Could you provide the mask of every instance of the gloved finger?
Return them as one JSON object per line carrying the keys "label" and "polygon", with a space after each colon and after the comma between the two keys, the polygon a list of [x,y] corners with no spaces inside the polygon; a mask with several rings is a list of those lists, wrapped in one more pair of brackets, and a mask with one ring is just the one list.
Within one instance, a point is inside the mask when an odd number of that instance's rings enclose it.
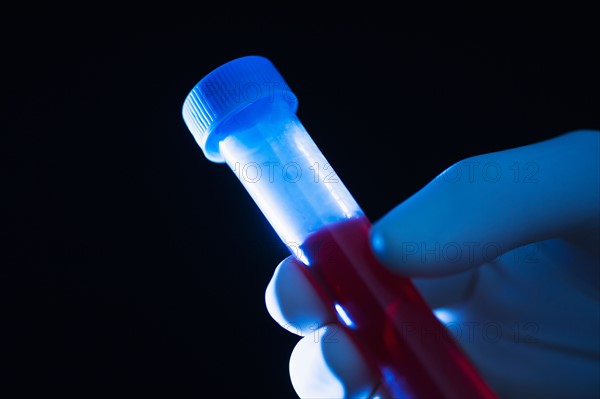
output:
{"label": "gloved finger", "polygon": [[[274,274],[266,289],[265,296],[266,307],[273,319],[292,333],[303,336],[311,333],[318,327],[328,323],[334,322],[337,318],[316,291],[313,286],[308,280],[308,275],[302,271],[305,266],[290,256],[281,262],[275,270]],[[473,269],[454,276],[443,277],[434,279],[413,279],[414,284],[432,308],[451,305],[466,300],[477,282],[477,270]]]}
{"label": "gloved finger", "polygon": [[[567,343],[546,340],[547,320],[527,321],[515,318],[500,320],[494,316],[489,316],[489,309],[483,297],[479,296],[465,306],[459,306],[436,309],[435,313],[441,313],[450,332],[476,366],[484,379],[501,398],[598,398],[600,387],[598,354],[592,351],[576,349]],[[480,308],[483,301],[485,310]],[[576,323],[574,329],[581,324]]]}
{"label": "gloved finger", "polygon": [[370,398],[379,385],[377,374],[368,368],[360,352],[356,349],[348,335],[336,324],[329,324],[318,329],[301,339],[293,350],[290,360],[290,377],[295,390],[301,398]]}
{"label": "gloved finger", "polygon": [[336,321],[336,317],[330,310],[314,288],[309,279],[308,275],[302,270],[305,266],[290,256],[282,261],[276,269],[272,278],[267,287],[265,294],[266,307],[273,319],[283,327],[296,334],[304,336],[312,333],[321,326]]}
{"label": "gloved finger", "polygon": [[478,279],[479,269],[470,269],[463,272],[453,275],[434,278],[412,278],[412,282],[432,309],[448,306],[467,301],[470,297],[477,285]]}
{"label": "gloved finger", "polygon": [[392,270],[404,275],[416,277],[439,276],[457,273],[490,261],[510,250],[532,242],[569,235],[574,232],[597,230],[600,219],[600,132],[578,131],[539,143],[504,151],[469,158],[452,166],[410,198],[395,208],[373,226],[371,233],[372,246],[379,259]]}

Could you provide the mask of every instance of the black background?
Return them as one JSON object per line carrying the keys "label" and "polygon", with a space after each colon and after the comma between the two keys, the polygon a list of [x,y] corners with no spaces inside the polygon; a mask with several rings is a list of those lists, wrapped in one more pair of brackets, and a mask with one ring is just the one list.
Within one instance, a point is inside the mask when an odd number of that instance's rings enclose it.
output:
{"label": "black background", "polygon": [[138,33],[41,32],[32,40],[24,36],[4,42],[3,151],[8,164],[5,253],[11,255],[0,270],[2,386],[84,397],[97,393],[160,394],[164,397],[295,397],[288,375],[288,358],[297,338],[273,323],[264,306],[264,291],[273,271],[287,252],[228,167],[207,161],[181,119],[181,103],[194,84],[214,67],[239,56],[257,54],[271,58],[300,100],[298,116],[368,216],[375,221],[454,162],[468,156],[528,144],[579,128],[600,128],[598,45],[591,30],[574,30],[556,25],[550,30],[525,29],[517,32],[502,23],[489,29],[452,34],[452,27],[391,33],[338,32],[320,33],[314,31]]}

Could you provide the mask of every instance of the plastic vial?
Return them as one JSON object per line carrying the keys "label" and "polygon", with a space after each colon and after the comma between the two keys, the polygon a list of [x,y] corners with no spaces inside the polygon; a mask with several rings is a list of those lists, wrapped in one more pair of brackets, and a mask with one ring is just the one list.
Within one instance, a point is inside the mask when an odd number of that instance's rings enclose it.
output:
{"label": "plastic vial", "polygon": [[232,169],[298,262],[304,263],[302,270],[331,309],[370,365],[379,372],[386,393],[395,398],[495,398],[493,393],[408,279],[393,274],[380,265],[372,253],[369,241],[370,223],[296,116],[297,100],[271,62],[264,57],[250,56],[236,59],[212,71],[195,86],[184,102],[183,111],[184,120],[207,158],[215,162],[225,162]]}

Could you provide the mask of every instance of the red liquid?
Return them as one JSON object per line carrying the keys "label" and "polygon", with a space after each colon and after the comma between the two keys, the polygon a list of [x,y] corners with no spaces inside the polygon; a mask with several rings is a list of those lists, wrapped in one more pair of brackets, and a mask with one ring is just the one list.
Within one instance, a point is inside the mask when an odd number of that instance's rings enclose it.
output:
{"label": "red liquid", "polygon": [[409,279],[397,276],[384,269],[375,258],[370,248],[369,239],[370,222],[365,216],[327,226],[309,237],[301,247],[311,266],[301,268],[335,313],[335,303],[342,306],[351,322],[340,316],[340,325],[347,331],[372,367],[381,372],[381,380],[393,398],[495,398],[495,395],[481,378],[468,359],[414,287]]}

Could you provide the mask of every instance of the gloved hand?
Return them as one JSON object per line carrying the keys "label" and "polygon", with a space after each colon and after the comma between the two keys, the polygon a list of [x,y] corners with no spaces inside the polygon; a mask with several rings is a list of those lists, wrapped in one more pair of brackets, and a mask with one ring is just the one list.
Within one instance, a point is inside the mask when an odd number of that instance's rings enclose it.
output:
{"label": "gloved hand", "polygon": [[[451,166],[425,187],[374,224],[371,233],[372,250],[385,266],[397,273],[410,277],[440,319],[448,328],[494,390],[503,398],[600,398],[600,131],[578,131],[543,142],[505,151],[472,157]],[[306,267],[289,257],[278,266],[266,291],[267,308],[272,317],[288,330],[303,336],[290,357],[290,376],[296,392],[304,398],[376,397],[379,384],[377,375],[365,366],[360,353],[336,323],[337,317],[330,313],[298,268]]]}

